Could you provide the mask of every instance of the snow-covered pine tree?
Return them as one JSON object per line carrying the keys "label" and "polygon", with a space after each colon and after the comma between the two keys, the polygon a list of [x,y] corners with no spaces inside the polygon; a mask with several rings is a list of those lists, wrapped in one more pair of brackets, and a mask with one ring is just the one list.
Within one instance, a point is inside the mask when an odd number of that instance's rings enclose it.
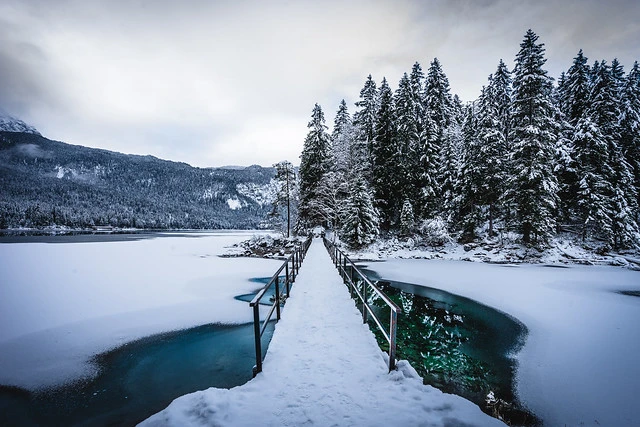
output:
{"label": "snow-covered pine tree", "polygon": [[608,204],[608,199],[611,190],[607,178],[612,174],[608,162],[608,145],[606,136],[602,133],[597,124],[592,121],[589,114],[584,114],[576,124],[572,143],[575,153],[576,170],[579,178],[578,188],[576,201],[577,215],[581,225],[583,239],[594,234],[611,235],[611,221]]}
{"label": "snow-covered pine tree", "polygon": [[[445,130],[449,125],[453,116],[453,103],[450,91],[449,81],[444,72],[438,59],[434,58],[430,65],[426,79],[423,104],[424,103],[426,114],[431,121],[424,124],[429,136],[423,139],[428,146],[424,151],[437,153],[437,158],[431,161],[437,165],[438,169],[434,174],[436,181],[435,189],[437,198],[441,197],[442,193],[440,190],[447,174],[451,172],[447,170],[448,165],[442,159],[448,157],[450,153],[442,153]],[[445,149],[450,149],[448,145]]]}
{"label": "snow-covered pine tree", "polygon": [[[467,161],[476,163],[472,166],[467,165],[467,169],[472,168],[472,178],[477,181],[474,185],[475,191],[479,192],[472,197],[486,209],[483,221],[489,220],[489,234],[494,234],[494,224],[502,210],[501,205],[504,197],[508,158],[508,140],[511,100],[511,76],[504,62],[500,60],[495,74],[489,76],[488,85],[483,89],[476,108],[476,136],[470,142],[471,153]],[[477,217],[477,212],[473,211],[473,216]]]}
{"label": "snow-covered pine tree", "polygon": [[358,248],[373,242],[379,233],[379,222],[378,215],[374,206],[371,194],[364,177],[360,174],[356,174],[353,180],[350,184],[350,195],[347,200],[344,224],[342,228],[341,238],[352,248]]}
{"label": "snow-covered pine tree", "polygon": [[[348,188],[347,184],[348,178],[352,171],[359,170],[365,167],[366,162],[363,158],[364,154],[360,149],[356,141],[356,133],[349,114],[346,102],[342,99],[335,117],[333,130],[331,138],[332,156],[330,168],[333,174],[324,184],[332,186],[329,189],[329,199],[335,199],[335,203],[339,204],[347,198],[348,194]],[[332,221],[335,225],[339,223],[335,221],[341,216],[335,215]]]}
{"label": "snow-covered pine tree", "polygon": [[503,153],[506,153],[509,144],[508,139],[510,133],[511,117],[512,91],[512,76],[505,63],[500,59],[498,66],[491,82],[491,88],[490,92],[495,108],[495,117],[498,123],[498,128],[503,137],[503,145],[501,149]]}
{"label": "snow-covered pine tree", "polygon": [[[557,147],[557,167],[556,174],[558,178],[558,219],[564,223],[572,223],[576,221],[582,222],[584,213],[578,205],[580,178],[577,174],[576,164],[574,158],[574,144],[577,136],[576,132],[578,123],[584,116],[589,107],[592,78],[590,68],[587,64],[587,59],[581,49],[573,60],[572,65],[564,76],[563,81],[559,82],[558,93],[556,104],[562,114],[557,118],[561,125]],[[585,122],[579,125],[584,132],[591,125]],[[582,133],[578,138],[583,139]]]}
{"label": "snow-covered pine tree", "polygon": [[372,187],[375,198],[375,206],[380,214],[381,229],[388,231],[397,214],[394,208],[399,190],[399,166],[395,161],[398,150],[397,143],[393,94],[385,78],[383,78],[378,95],[378,108],[376,120],[376,132],[373,143],[371,160],[372,166]]}
{"label": "snow-covered pine tree", "polygon": [[345,212],[345,203],[349,195],[350,189],[346,180],[349,174],[340,174],[333,170],[329,170],[322,178],[318,186],[318,196],[312,201],[312,207],[321,215],[322,221],[329,228],[335,230],[339,230],[342,224]]}
{"label": "snow-covered pine tree", "polygon": [[579,119],[582,118],[589,105],[589,101],[591,86],[590,69],[587,63],[587,59],[583,54],[582,48],[580,49],[571,66],[566,74],[566,79],[562,93],[562,99],[560,107],[568,122],[575,127]]}
{"label": "snow-covered pine tree", "polygon": [[410,235],[413,231],[415,226],[415,219],[412,205],[409,199],[405,199],[403,203],[401,212],[400,217],[400,233],[406,236]]}
{"label": "snow-covered pine tree", "polygon": [[573,141],[575,134],[575,127],[569,124],[565,116],[558,106],[560,104],[556,101],[556,120],[560,127],[558,138],[556,145],[556,164],[555,171],[558,181],[558,206],[556,214],[559,230],[562,224],[572,224],[576,222],[576,212],[579,180],[577,175]]}
{"label": "snow-covered pine tree", "polygon": [[611,75],[616,85],[618,92],[622,92],[624,88],[625,84],[625,75],[623,66],[620,63],[616,57],[612,61],[610,69],[611,69]]}
{"label": "snow-covered pine tree", "polygon": [[436,128],[434,122],[427,114],[426,106],[424,102],[425,96],[425,76],[419,63],[417,61],[413,66],[409,77],[414,110],[414,118],[416,133],[416,141],[412,163],[412,180],[415,190],[412,195],[416,216],[422,217],[431,215],[435,210],[436,202],[434,197],[435,193],[435,182],[432,181],[436,174],[435,166],[429,167],[437,160],[438,152],[431,145],[436,137]]}
{"label": "snow-covered pine tree", "polygon": [[420,64],[417,61],[413,66],[409,79],[410,79],[411,90],[416,110],[416,120],[418,128],[418,132],[422,131],[421,127],[424,114],[424,107],[423,103],[424,91],[424,82],[425,76]]}
{"label": "snow-covered pine tree", "polygon": [[[420,193],[421,184],[419,181],[419,140],[417,114],[418,108],[414,94],[413,95],[412,85],[408,75],[405,72],[399,83],[394,98],[395,106],[396,139],[399,149],[396,153],[396,157],[395,161],[399,168],[400,174],[398,177],[400,193],[406,196],[416,206]],[[402,200],[396,200],[397,203],[395,209],[401,210]]]}
{"label": "snow-covered pine tree", "polygon": [[[474,111],[474,104],[470,104],[466,108],[465,120],[463,126],[463,153],[456,185],[456,197],[454,201],[454,210],[449,220],[461,232],[459,240],[463,242],[473,241],[477,236],[476,230],[480,227],[482,220],[481,200],[478,198],[481,193],[482,177],[479,165],[480,153],[480,143],[478,136],[477,120]],[[483,87],[483,93],[487,90]]]}
{"label": "snow-covered pine tree", "polygon": [[371,75],[368,75],[364,85],[360,92],[360,100],[355,103],[358,108],[353,117],[353,123],[356,129],[357,133],[356,137],[358,144],[362,146],[362,151],[366,153],[366,158],[369,159],[371,154],[373,139],[375,136],[377,105],[377,89],[376,84]]}
{"label": "snow-covered pine tree", "polygon": [[504,150],[506,139],[502,131],[498,117],[498,109],[493,94],[493,75],[490,75],[488,87],[484,88],[478,102],[477,123],[477,146],[473,158],[476,163],[478,181],[476,187],[479,192],[476,196],[479,203],[487,208],[490,236],[495,232],[493,228],[498,209],[497,204],[503,197],[505,172],[504,168],[506,157]]}
{"label": "snow-covered pine tree", "polygon": [[440,137],[445,128],[448,126],[452,116],[452,98],[450,92],[450,87],[448,79],[445,74],[438,59],[434,58],[430,65],[425,83],[424,100],[425,109],[435,123],[438,129],[438,136]]}
{"label": "snow-covered pine tree", "polygon": [[566,72],[562,71],[558,80],[557,86],[553,94],[553,101],[561,110],[565,99],[567,87],[567,81]]}
{"label": "snow-covered pine tree", "polygon": [[620,143],[626,159],[630,166],[634,177],[634,185],[636,193],[636,212],[635,217],[637,224],[640,220],[640,213],[637,208],[640,204],[640,171],[640,68],[636,60],[633,66],[626,77],[622,94],[621,112],[619,121],[620,129]]}
{"label": "snow-covered pine tree", "polygon": [[320,209],[317,202],[320,198],[320,185],[325,175],[330,170],[329,159],[330,139],[328,134],[323,111],[319,105],[315,104],[311,116],[311,120],[308,124],[309,131],[306,137],[301,155],[300,174],[300,196],[298,230],[307,229],[322,224],[326,216]]}
{"label": "snow-covered pine tree", "polygon": [[273,165],[276,170],[276,174],[275,179],[277,187],[276,194],[273,204],[272,216],[280,216],[280,209],[284,209],[286,213],[286,224],[285,222],[286,237],[289,238],[291,234],[291,229],[292,219],[297,211],[297,189],[298,187],[297,178],[294,166],[288,161],[282,161]]}
{"label": "snow-covered pine tree", "polygon": [[592,121],[597,125],[606,141],[608,148],[608,174],[605,178],[609,186],[608,209],[608,214],[611,221],[610,234],[608,230],[604,230],[609,242],[614,248],[626,247],[639,244],[638,227],[635,217],[637,195],[633,184],[634,180],[631,167],[624,156],[621,145],[621,129],[619,120],[621,115],[621,102],[620,85],[606,61],[602,61],[599,65],[594,81],[590,97],[591,103],[588,113]]}
{"label": "snow-covered pine tree", "polygon": [[590,69],[590,73],[589,74],[591,85],[593,85],[597,77],[600,66],[600,62],[596,60]]}
{"label": "snow-covered pine tree", "polygon": [[[435,191],[430,191],[431,197],[425,197],[426,190],[432,189],[434,184],[428,185],[423,185],[423,190],[422,194],[425,211],[432,214],[437,212],[445,218],[450,217],[455,210],[455,201],[457,197],[457,182],[459,177],[464,143],[463,130],[463,125],[456,117],[446,129],[443,135],[443,145],[440,158],[443,173],[439,201],[442,205],[438,208],[435,204],[436,200],[434,196]],[[422,182],[432,183],[426,176]]]}
{"label": "snow-covered pine tree", "polygon": [[552,80],[543,68],[546,61],[544,43],[537,44],[538,36],[529,28],[520,46],[520,50],[516,56],[513,83],[513,102],[511,136],[511,155],[512,161],[509,182],[508,196],[516,210],[515,214],[519,230],[522,234],[524,243],[545,242],[551,237],[555,227],[555,211],[557,207],[558,182],[554,173],[555,149],[559,127],[551,97],[552,91]]}
{"label": "snow-covered pine tree", "polygon": [[347,171],[352,167],[351,160],[351,156],[353,141],[353,134],[352,121],[344,98],[340,103],[334,120],[334,124],[331,136],[332,168],[338,171]]}

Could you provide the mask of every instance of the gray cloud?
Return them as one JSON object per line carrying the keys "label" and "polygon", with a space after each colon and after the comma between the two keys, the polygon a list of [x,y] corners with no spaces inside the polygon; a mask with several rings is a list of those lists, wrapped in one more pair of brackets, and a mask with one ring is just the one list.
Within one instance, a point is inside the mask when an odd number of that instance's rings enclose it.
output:
{"label": "gray cloud", "polygon": [[0,107],[35,125],[46,136],[73,143],[173,159],[200,165],[271,163],[287,158],[297,163],[311,108],[316,101],[323,105],[329,124],[342,97],[353,107],[366,76],[371,73],[378,83],[385,75],[393,86],[417,59],[426,69],[434,56],[440,58],[453,90],[466,100],[474,99],[501,57],[511,64],[526,28],[533,28],[547,46],[549,74],[555,76],[568,67],[580,47],[590,59],[618,57],[628,68],[637,57],[640,16],[638,2],[581,0],[528,2],[515,0],[477,1],[296,1],[155,1],[5,0],[0,6]]}

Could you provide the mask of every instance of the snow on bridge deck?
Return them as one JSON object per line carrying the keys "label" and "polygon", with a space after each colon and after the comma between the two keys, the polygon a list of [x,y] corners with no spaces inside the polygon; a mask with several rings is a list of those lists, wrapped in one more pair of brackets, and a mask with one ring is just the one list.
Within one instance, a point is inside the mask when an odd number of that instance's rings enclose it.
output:
{"label": "snow on bridge deck", "polygon": [[476,405],[458,396],[447,394],[424,384],[408,363],[400,361],[397,370],[389,373],[384,357],[368,327],[362,323],[362,318],[319,238],[312,243],[276,328],[263,364],[263,372],[245,384],[231,389],[212,388],[177,398],[169,407],[142,423],[148,426],[200,426],[300,426],[307,425],[330,426],[453,426],[484,425],[503,426],[501,422],[481,412]]}

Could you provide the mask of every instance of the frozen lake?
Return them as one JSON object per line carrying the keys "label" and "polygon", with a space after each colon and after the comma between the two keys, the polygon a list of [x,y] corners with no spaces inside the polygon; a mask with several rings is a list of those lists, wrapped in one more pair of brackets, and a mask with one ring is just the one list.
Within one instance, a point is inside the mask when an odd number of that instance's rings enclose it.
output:
{"label": "frozen lake", "polygon": [[58,237],[27,237],[24,243],[0,243],[0,384],[32,390],[93,377],[98,373],[98,367],[89,359],[93,356],[137,339],[160,333],[213,323],[230,324],[248,323],[252,320],[251,311],[246,303],[233,299],[236,295],[250,293],[261,287],[250,278],[270,276],[282,261],[250,258],[220,258],[223,248],[251,237],[252,232],[213,232],[209,233],[161,233],[128,237],[110,235]]}
{"label": "frozen lake", "polygon": [[513,316],[528,328],[529,333],[523,347],[516,355],[516,392],[521,401],[547,425],[601,425],[620,426],[635,425],[640,417],[638,398],[640,394],[640,366],[637,362],[640,351],[640,299],[636,296],[640,287],[640,272],[617,267],[591,266],[574,266],[563,268],[539,265],[501,265],[439,260],[393,260],[368,264],[368,268],[384,279],[404,282],[440,289],[475,300]]}
{"label": "frozen lake", "polygon": [[[164,233],[130,236],[92,236],[0,238],[0,385],[18,387],[8,395],[21,396],[48,387],[100,381],[107,360],[126,367],[132,375],[165,363],[161,357],[181,358],[179,350],[163,355],[154,352],[155,340],[169,340],[170,348],[192,348],[194,352],[220,345],[212,341],[221,330],[194,328],[210,324],[242,325],[253,320],[247,303],[234,297],[254,292],[263,285],[254,279],[270,276],[282,262],[274,260],[218,257],[225,247],[251,237],[252,232],[216,232],[208,233]],[[440,289],[475,300],[515,317],[530,331],[521,350],[517,354],[516,392],[520,400],[548,425],[632,425],[640,416],[637,398],[640,393],[640,365],[636,362],[640,349],[640,297],[640,272],[614,267],[573,266],[569,268],[551,268],[539,265],[506,266],[451,261],[392,260],[367,264],[382,278]],[[131,363],[123,344],[134,342],[141,359]],[[161,335],[170,331],[191,329],[187,335]],[[121,380],[131,386],[133,376]],[[239,336],[248,335],[238,328]],[[176,390],[176,396],[188,391]],[[204,365],[214,363],[205,358]]]}

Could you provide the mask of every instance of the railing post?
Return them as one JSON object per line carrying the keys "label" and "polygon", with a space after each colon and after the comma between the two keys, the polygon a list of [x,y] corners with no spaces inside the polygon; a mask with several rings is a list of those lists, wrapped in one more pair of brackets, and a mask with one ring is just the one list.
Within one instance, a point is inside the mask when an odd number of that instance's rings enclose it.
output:
{"label": "railing post", "polygon": [[275,290],[276,302],[275,300],[276,306],[276,319],[279,321],[281,317],[280,308],[280,297],[279,282],[279,278],[280,277],[276,276],[275,281]]}
{"label": "railing post", "polygon": [[290,283],[291,283],[289,275],[289,265],[287,260],[287,263],[285,267],[285,277],[286,291],[286,295],[288,299],[290,295]]}
{"label": "railing post", "polygon": [[262,358],[261,343],[260,322],[259,307],[259,303],[253,306],[254,324],[255,343],[256,359],[256,364],[253,369],[253,378],[262,371]]}
{"label": "railing post", "polygon": [[368,305],[367,298],[367,284],[365,280],[362,280],[363,288],[362,287],[363,293],[363,323],[367,323],[367,309]]}
{"label": "railing post", "polygon": [[297,260],[298,249],[297,246],[294,250],[292,259],[292,263],[293,279],[295,281],[296,274],[297,274],[296,270]]}
{"label": "railing post", "polygon": [[390,336],[389,359],[389,371],[393,371],[396,367],[395,363],[396,353],[396,340],[397,318],[397,312],[393,309],[391,309],[390,322]]}

